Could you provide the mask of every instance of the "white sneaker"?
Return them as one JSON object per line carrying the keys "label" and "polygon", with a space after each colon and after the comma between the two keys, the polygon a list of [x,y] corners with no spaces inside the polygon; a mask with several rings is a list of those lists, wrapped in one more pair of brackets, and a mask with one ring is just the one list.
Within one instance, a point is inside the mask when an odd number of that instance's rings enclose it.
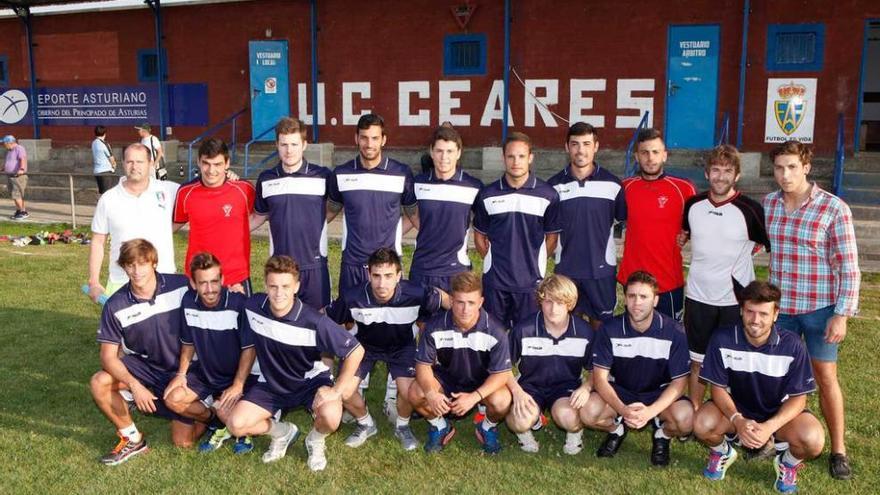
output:
{"label": "white sneaker", "polygon": [[262,463],[270,463],[279,460],[285,456],[288,446],[296,440],[300,433],[298,427],[292,423],[287,423],[290,427],[288,434],[281,437],[272,439],[267,450],[262,457]]}
{"label": "white sneaker", "polygon": [[568,455],[576,455],[582,451],[583,447],[582,441],[580,439],[576,440],[572,440],[566,439],[563,448],[563,452]]}
{"label": "white sneaker", "polygon": [[538,442],[531,431],[528,431],[524,433],[517,434],[517,438],[519,442],[521,450],[528,453],[535,453],[539,452],[540,447]]}
{"label": "white sneaker", "polygon": [[310,470],[315,471],[321,471],[325,469],[327,465],[327,461],[325,453],[325,443],[324,439],[313,441],[311,441],[307,438],[305,442],[306,450],[307,448],[308,458],[307,463]]}
{"label": "white sneaker", "polygon": [[397,402],[396,398],[387,398],[384,402],[383,411],[389,422],[396,425],[396,421],[398,416],[397,407]]}

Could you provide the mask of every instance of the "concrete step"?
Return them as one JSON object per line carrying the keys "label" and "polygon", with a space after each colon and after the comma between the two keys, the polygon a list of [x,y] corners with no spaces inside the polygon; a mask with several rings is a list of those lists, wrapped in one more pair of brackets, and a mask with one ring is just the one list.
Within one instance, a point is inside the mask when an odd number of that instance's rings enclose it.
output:
{"label": "concrete step", "polygon": [[842,192],[842,196],[848,203],[857,204],[880,205],[880,187],[845,187]]}
{"label": "concrete step", "polygon": [[853,214],[854,219],[865,221],[880,221],[880,207],[875,205],[863,204],[854,204],[850,203],[849,205]]}
{"label": "concrete step", "polygon": [[880,172],[880,152],[859,152],[853,156],[846,158],[844,167],[847,172]]}
{"label": "concrete step", "polygon": [[880,173],[876,172],[854,172],[846,171],[843,180],[844,186],[849,187],[851,186],[856,187],[880,187]]}

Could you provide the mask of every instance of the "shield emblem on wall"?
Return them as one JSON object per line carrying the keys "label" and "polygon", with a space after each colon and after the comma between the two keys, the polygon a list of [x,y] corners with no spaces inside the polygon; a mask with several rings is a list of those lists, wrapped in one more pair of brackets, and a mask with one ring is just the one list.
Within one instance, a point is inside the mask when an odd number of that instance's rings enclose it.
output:
{"label": "shield emblem on wall", "polygon": [[805,104],[802,99],[787,99],[785,100],[778,100],[774,101],[774,111],[777,123],[784,134],[791,135],[798,127],[803,120]]}

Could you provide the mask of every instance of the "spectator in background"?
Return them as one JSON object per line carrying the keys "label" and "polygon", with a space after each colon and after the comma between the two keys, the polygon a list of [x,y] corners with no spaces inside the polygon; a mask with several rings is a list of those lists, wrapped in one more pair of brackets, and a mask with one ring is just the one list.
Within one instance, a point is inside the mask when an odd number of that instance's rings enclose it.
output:
{"label": "spectator in background", "polygon": [[4,171],[8,178],[7,187],[16,207],[16,212],[9,218],[13,220],[25,220],[29,215],[25,207],[24,198],[24,193],[27,183],[27,156],[25,148],[18,144],[15,137],[11,135],[6,135],[3,139],[3,144],[7,151],[5,159],[5,164]]}
{"label": "spectator in background", "polygon": [[141,143],[149,149],[151,157],[151,162],[156,178],[160,180],[165,180],[167,176],[167,171],[164,164],[164,150],[161,141],[155,136],[151,134],[151,126],[147,122],[134,127],[138,130]]}
{"label": "spectator in background", "polygon": [[93,158],[93,172],[95,176],[99,193],[102,194],[114,186],[116,181],[116,162],[109,145],[106,141],[106,135],[107,131],[106,127],[102,125],[97,125],[94,130],[95,138],[92,143],[91,147]]}

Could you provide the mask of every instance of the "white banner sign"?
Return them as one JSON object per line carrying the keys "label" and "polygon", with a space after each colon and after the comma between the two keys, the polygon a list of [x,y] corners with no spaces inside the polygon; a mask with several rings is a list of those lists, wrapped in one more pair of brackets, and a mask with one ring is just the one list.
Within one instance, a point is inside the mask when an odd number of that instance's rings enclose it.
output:
{"label": "white banner sign", "polygon": [[768,79],[767,102],[765,128],[765,143],[780,143],[791,140],[795,140],[805,143],[812,143],[814,134],[815,110],[817,99],[817,79],[813,78],[805,79]]}

